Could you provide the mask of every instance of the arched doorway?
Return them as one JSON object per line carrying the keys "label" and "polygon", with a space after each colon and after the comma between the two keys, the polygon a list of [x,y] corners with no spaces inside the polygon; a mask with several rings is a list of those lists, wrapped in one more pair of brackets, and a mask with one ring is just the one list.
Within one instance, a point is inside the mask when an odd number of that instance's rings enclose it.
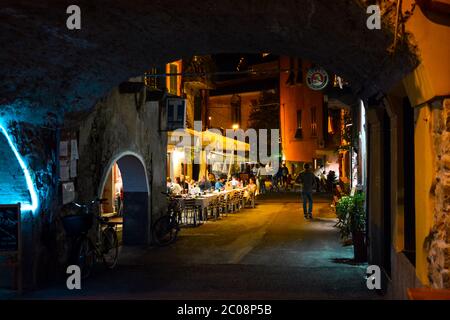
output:
{"label": "arched doorway", "polygon": [[149,239],[149,230],[150,220],[149,207],[150,192],[146,170],[142,157],[132,152],[124,152],[113,159],[107,169],[104,173],[101,187],[99,190],[99,197],[109,199],[102,207],[102,215],[109,216],[112,220],[123,221],[123,226],[118,228],[122,241],[123,245],[137,245],[146,244]]}

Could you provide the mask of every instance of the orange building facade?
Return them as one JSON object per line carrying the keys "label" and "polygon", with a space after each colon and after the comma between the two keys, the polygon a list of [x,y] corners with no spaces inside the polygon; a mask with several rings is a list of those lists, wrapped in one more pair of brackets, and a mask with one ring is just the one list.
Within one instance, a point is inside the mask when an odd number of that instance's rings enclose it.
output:
{"label": "orange building facade", "polygon": [[[257,101],[261,93],[260,91],[255,91],[253,92],[245,92],[237,94],[232,94],[213,96],[209,96],[208,103],[209,120],[208,127],[215,128],[232,129],[234,125],[246,131],[249,127],[249,120],[252,107],[252,101]],[[231,106],[233,99],[238,99],[240,107],[236,113]]]}
{"label": "orange building facade", "polygon": [[[280,73],[280,130],[283,161],[287,163],[289,168],[294,164],[310,163],[314,165],[325,164],[326,160],[326,154],[317,151],[325,148],[325,140],[324,131],[326,124],[324,112],[324,94],[320,91],[314,91],[306,86],[305,71],[313,65],[308,62],[284,56],[280,58],[280,69],[285,72]],[[295,70],[295,84],[290,81],[290,74],[289,69]]]}

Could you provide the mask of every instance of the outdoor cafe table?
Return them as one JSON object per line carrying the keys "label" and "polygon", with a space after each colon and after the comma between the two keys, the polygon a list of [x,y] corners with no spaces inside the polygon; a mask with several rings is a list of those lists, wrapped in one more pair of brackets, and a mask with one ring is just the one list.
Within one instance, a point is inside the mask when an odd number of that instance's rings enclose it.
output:
{"label": "outdoor cafe table", "polygon": [[231,194],[238,191],[246,190],[248,188],[246,187],[242,187],[244,188],[239,188],[226,190],[218,192],[215,191],[210,193],[202,194],[198,196],[193,196],[195,197],[189,196],[184,199],[195,199],[195,205],[199,207],[202,213],[202,215],[205,214],[209,206],[221,195],[226,195]]}

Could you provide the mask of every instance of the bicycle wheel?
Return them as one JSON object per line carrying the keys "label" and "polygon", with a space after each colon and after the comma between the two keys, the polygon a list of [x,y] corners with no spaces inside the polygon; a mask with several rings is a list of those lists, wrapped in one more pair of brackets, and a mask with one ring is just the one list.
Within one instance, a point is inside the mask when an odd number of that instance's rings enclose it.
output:
{"label": "bicycle wheel", "polygon": [[118,254],[119,248],[117,234],[113,228],[107,228],[102,231],[102,256],[104,265],[109,269],[113,269],[116,265],[118,261]]}
{"label": "bicycle wheel", "polygon": [[169,215],[164,215],[158,219],[155,223],[153,227],[153,238],[156,244],[160,246],[164,246],[168,245],[172,243],[176,240],[179,230],[177,221]]}
{"label": "bicycle wheel", "polygon": [[80,269],[81,273],[81,277],[84,279],[88,277],[91,273],[92,269],[95,259],[95,253],[89,239],[86,237],[80,240],[75,261],[76,265],[78,265]]}

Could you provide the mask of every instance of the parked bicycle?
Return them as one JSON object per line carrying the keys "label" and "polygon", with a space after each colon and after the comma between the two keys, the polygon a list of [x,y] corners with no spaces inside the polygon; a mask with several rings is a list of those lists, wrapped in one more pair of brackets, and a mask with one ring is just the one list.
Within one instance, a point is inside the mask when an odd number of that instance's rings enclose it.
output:
{"label": "parked bicycle", "polygon": [[[69,264],[80,266],[82,278],[87,278],[90,274],[93,266],[95,262],[101,260],[108,269],[113,269],[116,265],[118,260],[119,246],[116,230],[118,222],[110,222],[108,218],[100,217],[96,214],[98,210],[98,206],[106,201],[106,199],[96,199],[86,205],[82,205],[74,202],[68,204],[63,207],[63,215],[61,218],[64,228],[71,241],[71,247],[69,255]],[[94,236],[90,231],[94,223],[94,217],[97,222]]]}
{"label": "parked bicycle", "polygon": [[167,196],[168,204],[167,213],[156,220],[153,226],[152,230],[153,238],[156,244],[160,246],[165,246],[170,244],[176,241],[180,227],[183,209],[180,199],[173,195],[166,193],[162,193]]}

